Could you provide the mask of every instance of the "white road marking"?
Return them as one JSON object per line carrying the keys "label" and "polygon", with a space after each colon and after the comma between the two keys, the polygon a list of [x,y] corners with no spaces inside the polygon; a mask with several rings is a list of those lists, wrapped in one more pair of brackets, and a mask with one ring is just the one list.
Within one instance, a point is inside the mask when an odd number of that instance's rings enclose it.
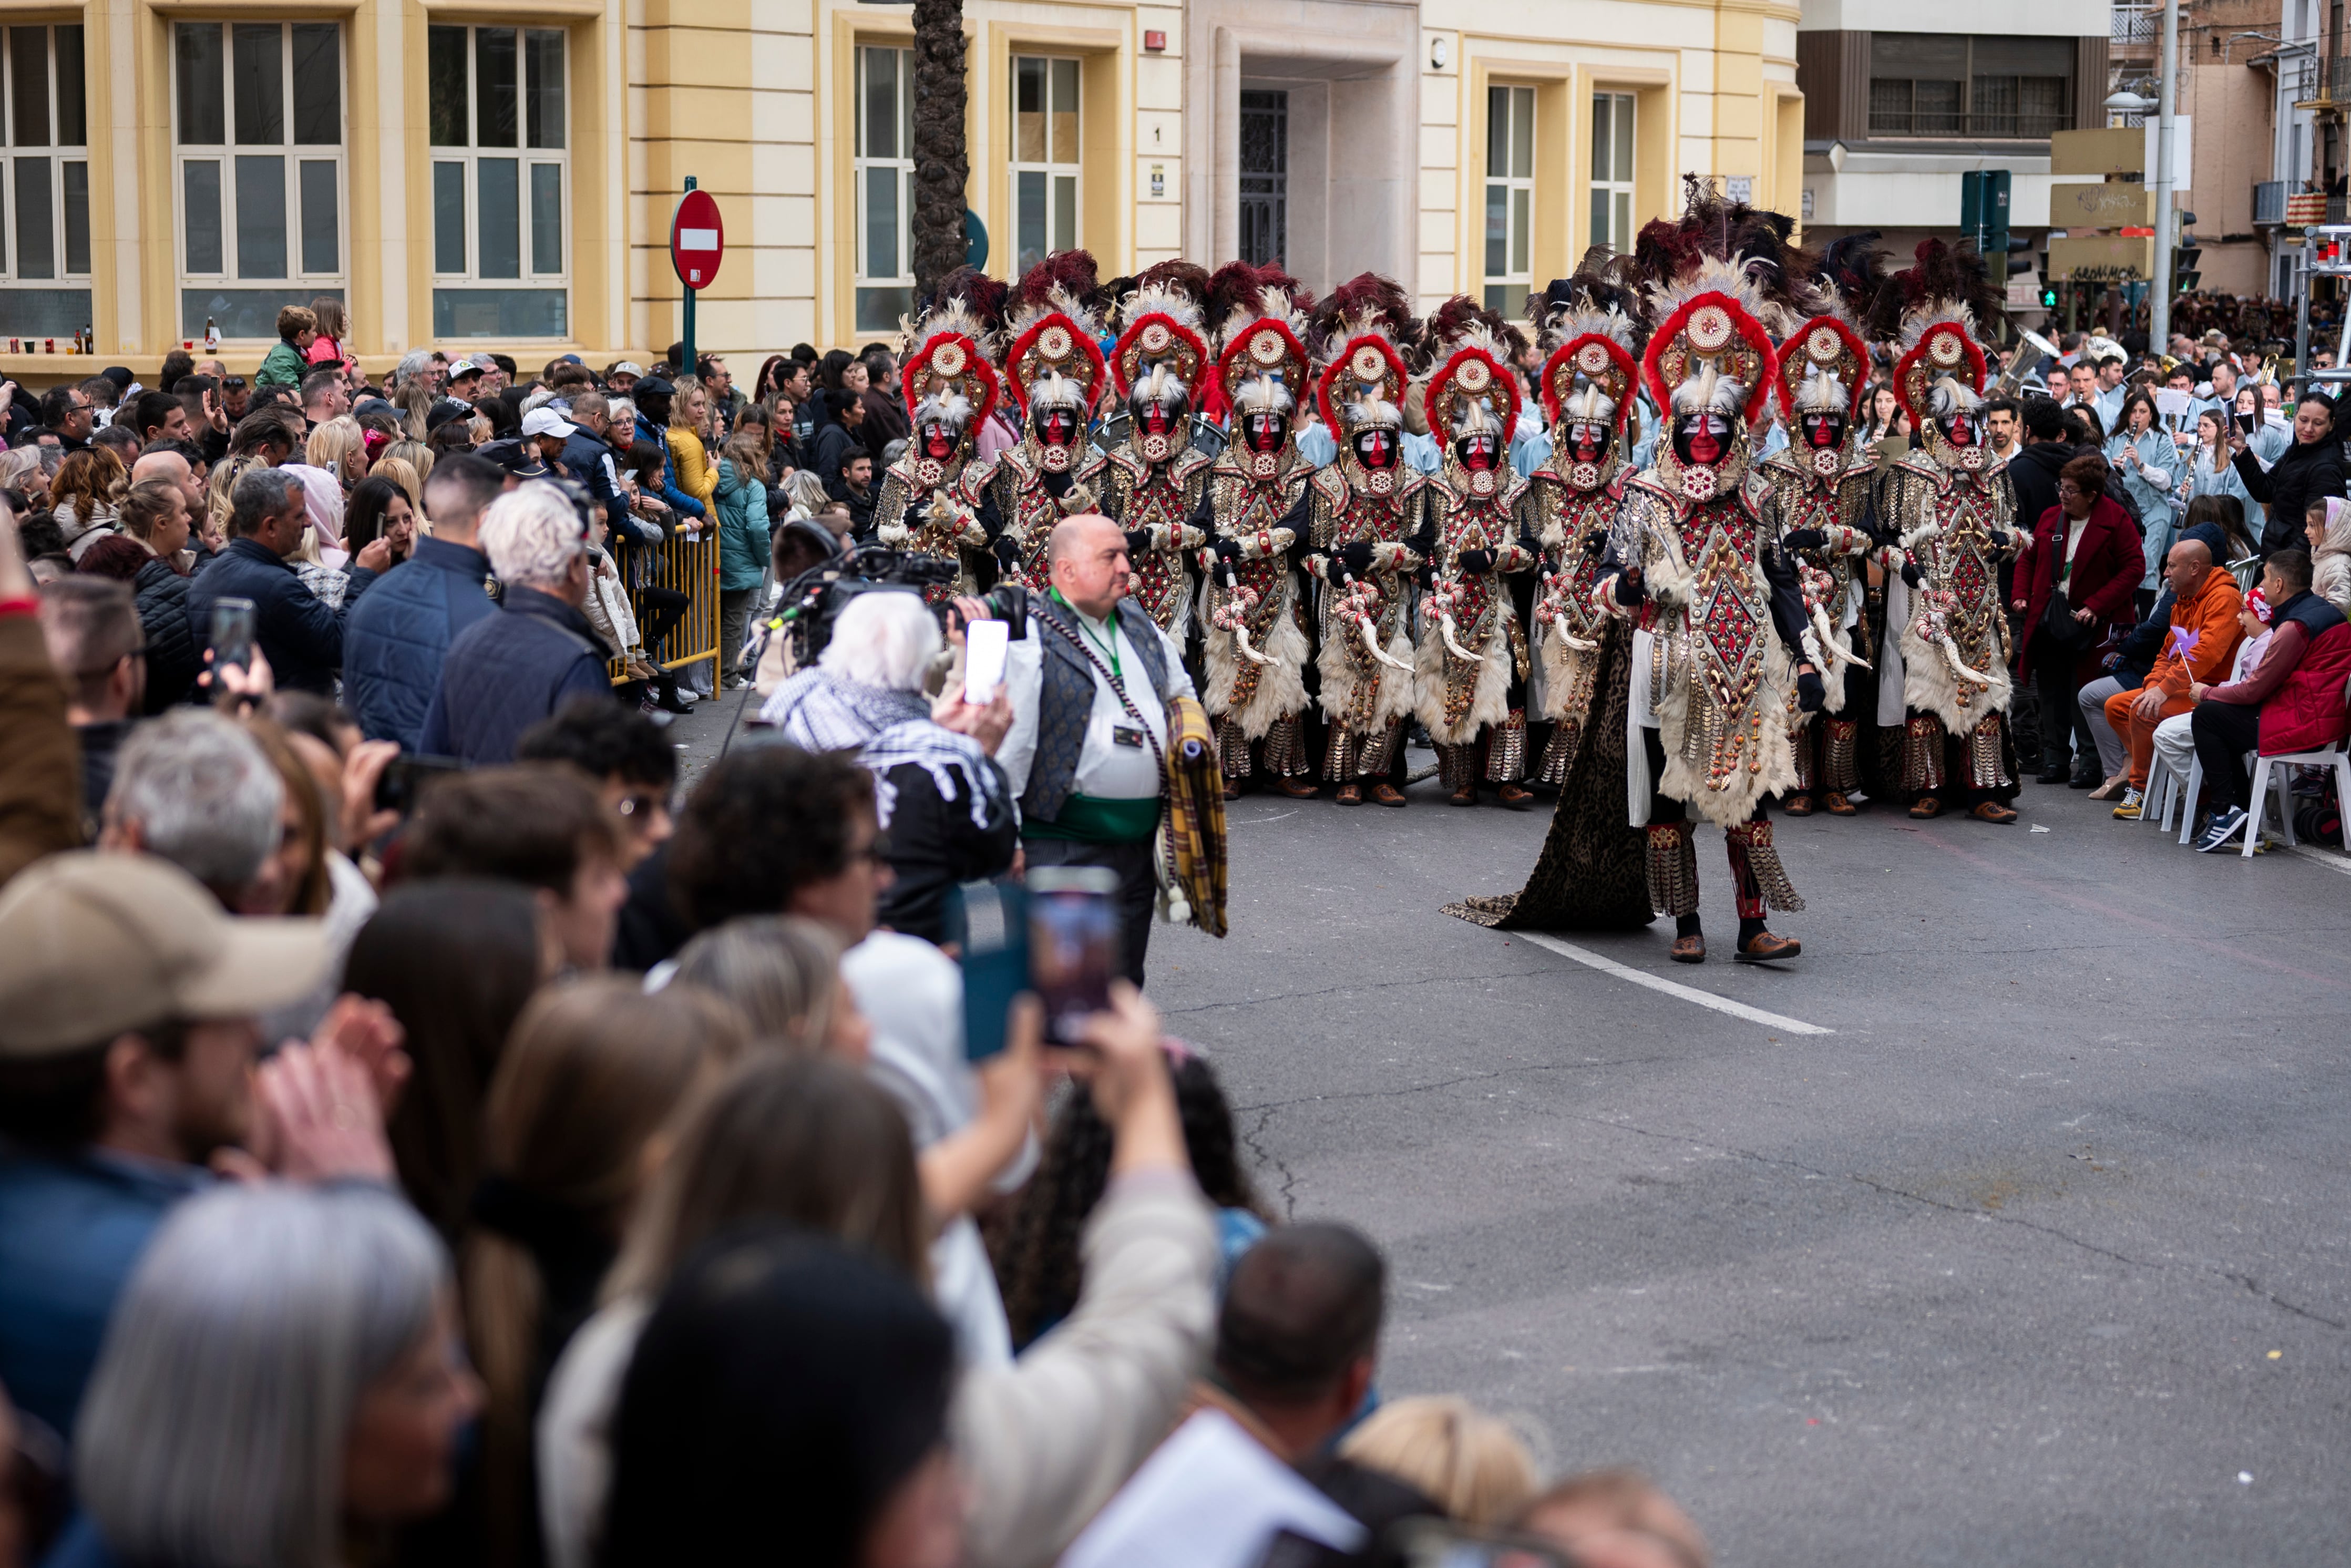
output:
{"label": "white road marking", "polygon": [[1826,1035],[1837,1032],[1831,1029],[1773,1013],[1637,969],[1572,943],[1544,934],[1520,932],[1512,934],[1527,942],[1614,977],[1714,1010],[1790,1033],[1806,1035]]}
{"label": "white road marking", "polygon": [[2291,852],[2321,864],[2340,873],[2351,875],[2351,858],[2340,852],[2298,843],[2291,847]]}

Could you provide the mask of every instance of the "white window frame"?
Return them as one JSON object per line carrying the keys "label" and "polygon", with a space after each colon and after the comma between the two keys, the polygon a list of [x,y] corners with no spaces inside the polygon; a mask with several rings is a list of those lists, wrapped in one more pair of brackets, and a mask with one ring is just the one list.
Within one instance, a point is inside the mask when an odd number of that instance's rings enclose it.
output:
{"label": "white window frame", "polygon": [[[286,289],[289,303],[306,303],[312,294],[344,291],[350,271],[350,235],[348,166],[350,105],[347,25],[337,16],[300,16],[274,20],[248,16],[224,18],[172,18],[171,65],[174,273],[181,290],[209,286],[225,290]],[[240,274],[235,161],[240,156],[278,156],[284,162],[287,271],[278,277],[249,277]],[[281,100],[285,140],[276,143],[248,143],[236,141],[234,28],[259,24],[280,27]],[[297,24],[334,26],[339,78],[337,139],[333,143],[295,142],[293,28]],[[181,142],[177,38],[181,26],[213,26],[222,30],[222,143]],[[300,169],[304,162],[331,162],[335,171],[337,267],[331,270],[305,270],[302,241]],[[219,168],[221,270],[196,273],[188,267],[185,166],[210,162]]]}
{"label": "white window frame", "polygon": [[[46,287],[88,285],[91,275],[87,262],[96,245],[91,237],[87,134],[89,117],[87,27],[83,24],[35,21],[16,24],[0,17],[0,281]],[[51,241],[51,270],[46,275],[26,276],[18,270],[22,227],[17,201],[16,164],[19,156],[47,161],[51,172],[48,202]],[[15,140],[15,54],[18,32],[41,30],[47,68],[48,120],[47,141],[20,147]],[[68,26],[82,33],[84,40],[83,141],[76,144],[62,143],[57,31]],[[80,271],[68,270],[69,256],[67,234],[66,169],[78,163],[82,169],[82,225],[86,264]]]}
{"label": "white window frame", "polygon": [[[902,289],[911,298],[915,283],[911,256],[914,164],[911,154],[914,49],[894,43],[859,43],[855,49],[853,119],[854,242],[856,256],[854,287],[859,290]],[[893,117],[897,145],[895,156],[877,156],[869,149],[866,92],[870,56],[894,56],[894,104]],[[895,271],[876,272],[869,240],[869,192],[875,182],[887,182],[897,194]],[[886,327],[894,327],[898,313],[891,310]],[[883,330],[885,326],[858,327],[857,330]],[[852,298],[852,321],[861,316]]]}
{"label": "white window frame", "polygon": [[[570,261],[573,248],[574,199],[569,154],[573,139],[570,37],[567,27],[434,22],[429,28],[425,68],[430,95],[430,32],[444,27],[463,33],[465,81],[463,146],[431,142],[431,112],[428,101],[427,246],[434,290],[545,291],[564,293],[567,329],[572,320]],[[513,147],[480,145],[479,36],[485,33],[508,33],[516,38],[516,140]],[[517,164],[517,276],[488,276],[482,273],[480,169],[484,162],[511,161]],[[530,35],[549,33],[559,38],[562,53],[556,75],[563,86],[559,148],[529,146]],[[462,169],[465,267],[454,271],[441,270],[437,193],[438,169],[445,165]],[[557,169],[559,212],[555,269],[541,269],[532,207],[535,169]]]}
{"label": "white window frame", "polygon": [[[1479,257],[1487,306],[1514,318],[1523,308],[1526,292],[1532,287],[1532,214],[1535,182],[1536,90],[1533,86],[1498,81],[1489,83]],[[1494,213],[1498,195],[1502,205],[1502,268],[1494,267]],[[1499,116],[1507,166],[1498,171],[1494,166],[1496,120]],[[1517,290],[1515,300],[1501,291]]]}
{"label": "white window frame", "polygon": [[[1007,241],[1015,277],[1024,268],[1020,248],[1022,175],[1030,174],[1043,177],[1046,209],[1043,217],[1046,254],[1083,247],[1083,201],[1084,119],[1083,59],[1072,56],[1023,55],[1012,57],[1008,95],[1008,129],[1010,233]],[[1019,159],[1019,80],[1022,65],[1032,62],[1044,65],[1045,160]],[[1051,133],[1059,96],[1054,85],[1055,66],[1067,65],[1075,102],[1071,110],[1077,144],[1072,160],[1052,159]],[[1058,197],[1065,187],[1069,195],[1067,234],[1056,232]]]}
{"label": "white window frame", "polygon": [[[1603,88],[1593,93],[1593,172],[1588,190],[1592,214],[1591,243],[1608,245],[1621,253],[1629,253],[1633,243],[1638,141],[1637,95]],[[1602,107],[1608,110],[1604,132]]]}

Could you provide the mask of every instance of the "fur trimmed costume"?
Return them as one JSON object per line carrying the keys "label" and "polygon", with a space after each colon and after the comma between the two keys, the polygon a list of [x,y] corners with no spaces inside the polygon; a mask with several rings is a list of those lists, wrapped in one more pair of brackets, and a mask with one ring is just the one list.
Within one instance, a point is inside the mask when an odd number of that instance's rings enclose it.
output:
{"label": "fur trimmed costume", "polygon": [[1161,628],[1180,640],[1194,602],[1189,559],[1207,537],[1191,520],[1206,491],[1213,458],[1189,445],[1190,417],[1209,356],[1201,334],[1208,277],[1196,265],[1170,260],[1147,268],[1118,308],[1123,329],[1109,358],[1110,375],[1127,404],[1126,439],[1099,455],[1080,476],[1095,495],[1099,511],[1119,522],[1127,534],[1134,575],[1133,595]]}
{"label": "fur trimmed costume", "polygon": [[1011,339],[1001,363],[1001,382],[1021,415],[1022,440],[966,484],[983,504],[982,522],[1004,578],[1041,594],[1050,586],[1045,556],[1051,531],[1062,517],[1095,509],[1095,495],[1076,477],[1086,458],[1086,426],[1109,378],[1101,351],[1095,263],[1087,253],[1060,252],[1026,274],[1011,290],[1004,331]]}
{"label": "fur trimmed costume", "polygon": [[990,361],[1008,287],[966,267],[944,279],[918,321],[908,325],[904,339],[916,348],[904,368],[903,393],[910,419],[910,438],[902,455],[885,470],[873,514],[880,543],[956,562],[956,582],[925,586],[925,598],[935,604],[978,590],[987,570],[990,537],[980,514],[987,469],[971,463],[973,438],[998,402],[998,381]]}

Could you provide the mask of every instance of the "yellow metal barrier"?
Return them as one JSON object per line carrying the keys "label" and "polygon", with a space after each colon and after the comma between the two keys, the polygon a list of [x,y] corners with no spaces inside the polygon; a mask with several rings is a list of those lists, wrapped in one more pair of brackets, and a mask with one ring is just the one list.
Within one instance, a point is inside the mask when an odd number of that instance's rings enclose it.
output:
{"label": "yellow metal barrier", "polygon": [[[719,631],[719,545],[713,527],[697,540],[673,538],[649,550],[636,549],[617,557],[632,580],[627,585],[628,597],[642,631],[647,618],[642,591],[649,586],[686,593],[691,601],[679,622],[668,631],[659,650],[647,646],[647,657],[664,668],[674,670],[716,657]],[[607,665],[616,685],[628,679],[624,659],[617,657]]]}

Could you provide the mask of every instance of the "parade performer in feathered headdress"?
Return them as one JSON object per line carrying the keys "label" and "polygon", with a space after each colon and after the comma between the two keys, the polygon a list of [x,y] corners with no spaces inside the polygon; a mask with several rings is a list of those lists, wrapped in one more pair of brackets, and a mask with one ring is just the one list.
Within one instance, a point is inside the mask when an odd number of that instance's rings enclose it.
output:
{"label": "parade performer in feathered headdress", "polygon": [[[1652,467],[1629,479],[1595,597],[1635,621],[1632,705],[1642,729],[1642,757],[1628,758],[1628,806],[1633,821],[1646,828],[1651,898],[1677,921],[1673,959],[1704,960],[1691,813],[1725,829],[1740,924],[1736,956],[1751,961],[1794,956],[1800,946],[1766,929],[1765,910],[1802,907],[1780,862],[1762,801],[1794,782],[1785,716],[1793,687],[1802,706],[1817,708],[1824,692],[1804,649],[1801,593],[1786,557],[1765,547],[1767,480],[1750,467],[1751,440],[1765,415],[1776,356],[1763,318],[1797,320],[1782,292],[1791,282],[1775,254],[1785,219],[1727,204],[1696,180],[1681,223],[1652,222],[1638,235],[1635,253],[1656,325],[1642,364],[1646,384],[1665,418]],[[1740,246],[1750,238],[1762,254],[1751,257]]]}
{"label": "parade performer in feathered headdress", "polygon": [[1292,565],[1295,546],[1307,535],[1310,507],[1305,491],[1313,468],[1299,457],[1291,422],[1311,366],[1304,341],[1311,299],[1280,267],[1234,262],[1218,270],[1208,285],[1209,316],[1217,353],[1212,371],[1231,410],[1228,441],[1210,470],[1206,492],[1190,521],[1208,535],[1200,555],[1205,608],[1206,710],[1216,725],[1225,792],[1234,797],[1253,769],[1252,743],[1261,745],[1264,769],[1282,794],[1304,800],[1317,793],[1303,734],[1304,674],[1310,653]]}
{"label": "parade performer in feathered headdress", "polygon": [[1879,548],[1873,502],[1875,461],[1858,441],[1871,357],[1858,329],[1881,284],[1875,231],[1839,239],[1825,253],[1821,275],[1811,283],[1816,314],[1797,327],[1781,346],[1773,381],[1792,443],[1761,465],[1770,485],[1765,508],[1768,535],[1794,558],[1808,623],[1806,651],[1824,679],[1825,701],[1818,716],[1799,707],[1788,720],[1796,778],[1782,803],[1789,816],[1809,816],[1817,807],[1839,816],[1854,815],[1863,721],[1870,716],[1875,696],[1870,662],[1875,649],[1864,562]]}
{"label": "parade performer in feathered headdress", "polygon": [[1881,288],[1871,324],[1877,336],[1896,338],[1900,351],[1894,389],[1912,421],[1917,444],[1890,471],[1886,490],[1884,529],[1905,556],[1897,585],[1889,586],[1879,717],[1894,723],[1894,693],[1902,694],[1904,781],[1914,819],[1938,816],[1950,793],[1971,798],[1970,814],[1987,822],[2013,823],[2017,783],[2007,713],[2011,701],[2010,636],[2000,589],[1999,564],[2015,553],[2014,496],[2005,465],[1982,438],[1986,360],[1975,334],[1998,319],[2001,305],[1979,257],[1930,238],[1917,247],[1917,264]]}
{"label": "parade performer in feathered headdress", "polygon": [[1096,264],[1089,254],[1074,250],[1055,255],[1030,269],[1013,287],[1005,312],[1007,346],[1000,362],[999,380],[1021,416],[1022,440],[999,454],[990,471],[973,484],[989,505],[982,518],[994,526],[991,546],[1006,578],[1041,594],[1051,586],[1045,555],[1052,528],[1064,517],[1096,510],[1094,492],[1076,480],[1086,462],[1088,424],[1109,378],[1097,341],[1102,333]]}
{"label": "parade performer in feathered headdress", "polygon": [[1214,458],[1190,446],[1190,417],[1210,361],[1204,333],[1208,276],[1196,264],[1167,260],[1144,270],[1117,308],[1122,332],[1109,357],[1110,375],[1126,403],[1126,440],[1101,454],[1085,473],[1103,513],[1120,522],[1128,534],[1135,598],[1165,631],[1178,628],[1191,611],[1193,597],[1188,559],[1205,542],[1206,531],[1193,522]]}
{"label": "parade performer in feathered headdress", "polygon": [[924,592],[934,602],[977,591],[988,565],[989,537],[980,517],[988,467],[972,462],[973,441],[998,401],[998,381],[991,361],[1008,287],[968,267],[946,276],[904,336],[913,351],[901,374],[912,434],[904,454],[886,470],[873,512],[877,537],[881,543],[958,562],[958,582],[931,585]]}
{"label": "parade performer in feathered headdress", "polygon": [[1322,777],[1336,785],[1338,804],[1359,805],[1367,785],[1376,803],[1400,809],[1401,731],[1415,705],[1415,671],[1407,615],[1411,578],[1433,549],[1433,531],[1424,509],[1428,480],[1402,462],[1403,407],[1411,382],[1403,355],[1415,340],[1416,324],[1401,287],[1367,272],[1339,285],[1314,313],[1312,349],[1325,364],[1313,383],[1317,409],[1337,444],[1337,458],[1311,476],[1305,565],[1318,581],[1320,705],[1327,723]]}
{"label": "parade performer in feathered headdress", "polygon": [[1501,802],[1516,808],[1533,799],[1521,783],[1525,762],[1524,681],[1529,669],[1524,634],[1505,574],[1530,570],[1537,559],[1536,541],[1523,531],[1517,504],[1521,485],[1507,464],[1507,451],[1521,402],[1511,365],[1524,340],[1510,324],[1465,296],[1457,296],[1430,317],[1425,336],[1430,374],[1422,402],[1430,434],[1440,444],[1440,469],[1429,481],[1426,501],[1436,530],[1428,588],[1420,606],[1416,711],[1437,749],[1440,774],[1455,805],[1475,805],[1480,776],[1498,784]]}

